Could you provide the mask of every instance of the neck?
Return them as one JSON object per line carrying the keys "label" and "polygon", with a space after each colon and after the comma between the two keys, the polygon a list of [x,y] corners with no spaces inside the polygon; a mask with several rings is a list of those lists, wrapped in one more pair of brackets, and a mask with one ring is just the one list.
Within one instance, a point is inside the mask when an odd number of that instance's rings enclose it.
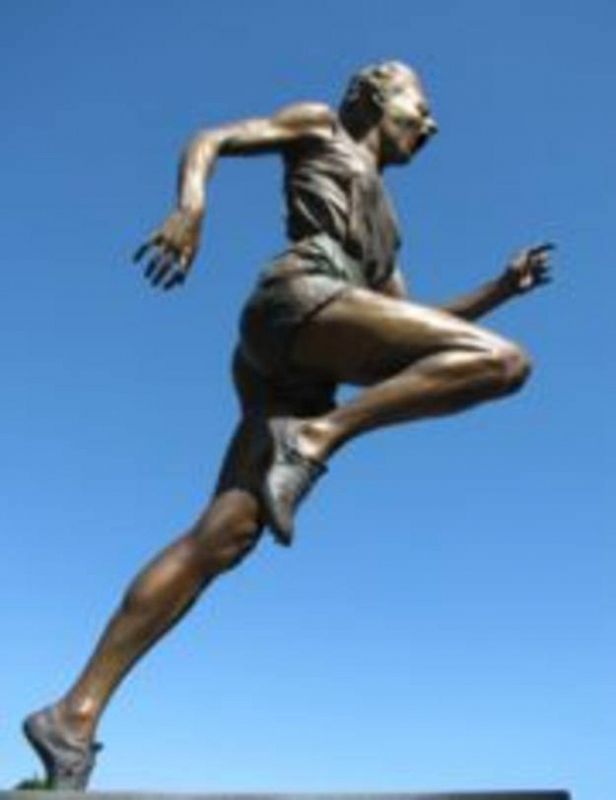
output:
{"label": "neck", "polygon": [[366,113],[353,115],[349,117],[341,115],[341,121],[344,128],[347,133],[372,162],[376,169],[381,171],[385,165],[382,159],[381,133],[379,128],[378,119]]}
{"label": "neck", "polygon": [[382,171],[385,165],[382,161],[381,156],[381,137],[377,126],[374,126],[369,129],[365,130],[360,133],[347,131],[357,145],[371,162],[378,171]]}
{"label": "neck", "polygon": [[382,169],[381,158],[380,160],[381,147],[380,134],[377,127],[375,126],[370,129],[359,139],[357,141],[360,146],[369,156],[371,160],[378,169]]}

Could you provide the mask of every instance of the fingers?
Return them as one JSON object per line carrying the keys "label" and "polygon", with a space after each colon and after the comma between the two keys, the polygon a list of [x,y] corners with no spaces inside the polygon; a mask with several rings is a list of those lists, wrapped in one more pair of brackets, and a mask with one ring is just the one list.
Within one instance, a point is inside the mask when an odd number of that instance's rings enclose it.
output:
{"label": "fingers", "polygon": [[139,262],[150,248],[153,244],[150,242],[146,242],[139,247],[134,253],[131,260],[135,263]]}
{"label": "fingers", "polygon": [[180,285],[185,281],[191,266],[193,258],[191,255],[190,251],[185,251],[173,265],[162,286],[162,288],[166,291]]}
{"label": "fingers", "polygon": [[153,247],[152,256],[144,270],[144,277],[150,282],[153,287],[171,288],[183,282],[187,271],[185,263],[186,259],[182,259],[174,249],[165,244],[163,240],[159,240],[157,244],[151,241],[142,246],[135,254],[134,261],[139,261]]}
{"label": "fingers", "polygon": [[530,282],[532,286],[537,287],[545,285],[552,281],[551,270],[551,265],[549,261],[549,249],[541,248],[543,249],[536,249],[529,253],[528,262],[529,277],[532,275]]}
{"label": "fingers", "polygon": [[556,244],[551,242],[545,242],[532,247],[528,248],[527,252],[532,255],[536,255],[547,254],[551,251],[556,250]]}
{"label": "fingers", "polygon": [[533,272],[539,275],[549,270],[551,266],[550,261],[550,257],[551,249],[542,249],[538,250],[530,251],[528,255],[528,263]]}
{"label": "fingers", "polygon": [[163,241],[162,233],[157,229],[133,254],[132,259],[134,263],[138,263],[151,248],[162,245]]}
{"label": "fingers", "polygon": [[548,242],[531,248],[527,251],[528,267],[533,272],[535,286],[542,285],[549,283],[552,279],[549,273],[551,269],[550,257],[551,253],[555,248],[554,244]]}
{"label": "fingers", "polygon": [[556,247],[552,242],[547,242],[523,249],[514,260],[522,269],[526,264],[534,270],[549,264],[550,254]]}
{"label": "fingers", "polygon": [[173,268],[175,260],[175,255],[169,250],[160,252],[151,259],[145,271],[145,277],[150,280],[151,284],[156,287],[164,280],[167,275]]}
{"label": "fingers", "polygon": [[165,220],[164,224],[155,230],[145,242],[134,252],[133,259],[134,263],[147,262],[144,271],[145,278],[150,281],[152,286],[168,290],[180,285],[184,282],[189,271],[196,251],[198,239],[198,229],[187,228],[189,221],[179,212],[175,212]]}
{"label": "fingers", "polygon": [[190,269],[193,260],[189,250],[174,258],[170,268],[163,277],[162,286],[163,290],[167,291],[184,283]]}
{"label": "fingers", "polygon": [[518,252],[510,261],[511,266],[518,269],[523,269],[530,265],[534,266],[538,264],[543,264],[548,262],[550,257],[551,252],[555,249],[556,245],[551,242],[545,242],[536,245],[524,248]]}
{"label": "fingers", "polygon": [[171,289],[184,283],[186,276],[186,274],[182,271],[175,270],[162,285],[163,290],[167,291]]}
{"label": "fingers", "polygon": [[525,293],[539,286],[552,282],[551,270],[552,266],[550,262],[551,253],[555,248],[555,244],[551,242],[545,242],[521,249],[508,265],[508,275],[518,293]]}
{"label": "fingers", "polygon": [[147,242],[140,246],[133,256],[133,260],[136,264],[143,259],[146,254],[152,251],[150,260],[144,270],[144,277],[150,282],[153,287],[160,287],[166,291],[184,283],[190,267],[191,258],[188,254],[179,255],[176,250],[169,245],[161,234],[155,233]]}

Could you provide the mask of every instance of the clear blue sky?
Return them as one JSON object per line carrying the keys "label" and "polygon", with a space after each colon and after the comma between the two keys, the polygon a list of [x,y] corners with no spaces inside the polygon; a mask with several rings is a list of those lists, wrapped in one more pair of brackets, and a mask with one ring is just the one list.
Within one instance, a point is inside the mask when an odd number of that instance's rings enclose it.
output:
{"label": "clear blue sky", "polygon": [[521,245],[550,238],[558,243],[556,284],[490,317],[489,325],[527,346],[535,360],[535,375],[521,395],[467,414],[374,434],[343,452],[299,519],[297,544],[285,552],[266,539],[251,560],[221,582],[191,616],[135,671],[110,708],[99,734],[106,744],[92,785],[97,789],[217,790],[421,790],[570,787],[578,800],[608,800],[615,795],[615,613],[613,517],[614,433],[607,420],[614,393],[614,294],[616,6],[610,1],[409,0],[314,2],[46,2],[3,0],[0,4],[2,307],[1,513],[4,549],[1,565],[0,785],[5,788],[39,768],[18,730],[23,714],[64,692],[135,569],[195,517],[208,495],[237,410],[227,374],[238,311],[259,267],[283,242],[279,163],[272,157],[221,163],[214,180],[205,244],[190,283],[174,295],[155,295],[129,263],[130,252],[172,206],[177,154],[189,135],[200,127],[270,111],[297,98],[336,102],[351,71],[375,60],[396,57],[419,67],[443,131],[412,166],[388,176],[404,227],[404,262],[418,299],[437,303],[496,274],[509,254]]}

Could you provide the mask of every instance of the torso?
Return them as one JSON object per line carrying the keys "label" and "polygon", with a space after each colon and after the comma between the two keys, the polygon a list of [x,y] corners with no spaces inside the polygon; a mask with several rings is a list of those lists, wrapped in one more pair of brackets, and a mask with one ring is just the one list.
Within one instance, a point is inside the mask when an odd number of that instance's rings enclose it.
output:
{"label": "torso", "polygon": [[365,285],[375,287],[385,282],[393,270],[400,243],[400,237],[397,219],[380,175],[367,156],[341,125],[337,124],[331,137],[310,139],[300,144],[296,144],[285,153],[285,193],[288,206],[287,231],[290,239],[295,243],[314,236],[325,234],[341,246],[342,250],[360,264],[363,272]]}
{"label": "torso", "polygon": [[387,281],[395,268],[400,239],[396,217],[379,174],[358,145],[338,124],[332,135],[326,138],[312,138],[288,148],[285,154],[285,190],[288,206],[287,231],[292,245],[262,270],[258,282],[243,311],[240,325],[242,355],[263,375],[286,376],[287,384],[291,379],[288,361],[289,351],[297,331],[327,305],[355,286],[377,290]]}

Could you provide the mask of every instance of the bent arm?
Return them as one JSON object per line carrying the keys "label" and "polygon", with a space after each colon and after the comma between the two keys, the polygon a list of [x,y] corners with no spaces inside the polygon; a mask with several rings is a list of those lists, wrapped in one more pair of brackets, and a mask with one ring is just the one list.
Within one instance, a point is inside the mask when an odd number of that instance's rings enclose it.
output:
{"label": "bent arm", "polygon": [[[456,298],[445,304],[439,305],[438,308],[466,320],[473,320],[487,313],[512,297],[516,292],[501,279],[486,283],[474,291]],[[389,279],[379,288],[379,293],[400,300],[410,300],[410,295],[406,282],[400,270],[396,269]]]}
{"label": "bent arm", "polygon": [[[516,293],[509,282],[500,278],[493,281],[488,282],[474,291],[456,298],[444,304],[437,306],[442,310],[469,321],[477,318],[487,313],[508,300]],[[409,300],[410,294],[405,279],[398,267],[386,282],[380,287],[379,292],[394,299]]]}
{"label": "bent arm", "polygon": [[202,214],[205,206],[205,184],[212,172],[218,156],[250,155],[276,151],[304,138],[325,138],[332,134],[336,116],[328,106],[317,103],[300,103],[284,108],[270,117],[250,119],[199,132],[190,142],[181,157],[178,178],[178,208],[197,214]]}
{"label": "bent arm", "polygon": [[438,307],[465,320],[474,320],[493,310],[513,297],[516,293],[510,282],[499,278],[484,284],[477,289],[469,293],[456,298]]}
{"label": "bent arm", "polygon": [[[551,278],[549,256],[555,245],[551,243],[544,243],[520,250],[509,262],[502,273],[495,279],[485,283],[475,290],[438,306],[442,310],[464,319],[471,321],[484,315],[513,298],[530,292],[550,282]],[[408,292],[398,267],[390,278],[380,289],[382,293],[398,299],[408,299]]]}
{"label": "bent arm", "polygon": [[193,138],[186,148],[180,161],[177,192],[177,207],[135,252],[134,261],[138,262],[148,254],[150,260],[145,270],[145,276],[153,285],[168,289],[183,283],[189,272],[199,248],[202,224],[206,206],[205,185],[219,156],[236,155],[249,155],[280,150],[304,139],[328,137],[332,134],[337,117],[327,106],[314,103],[301,103],[283,109],[269,118],[251,119],[203,131]]}
{"label": "bent arm", "polygon": [[548,242],[525,248],[517,253],[509,262],[499,277],[480,286],[477,290],[459,297],[440,307],[450,313],[468,320],[474,320],[513,298],[525,294],[550,282],[550,254],[556,245]]}

